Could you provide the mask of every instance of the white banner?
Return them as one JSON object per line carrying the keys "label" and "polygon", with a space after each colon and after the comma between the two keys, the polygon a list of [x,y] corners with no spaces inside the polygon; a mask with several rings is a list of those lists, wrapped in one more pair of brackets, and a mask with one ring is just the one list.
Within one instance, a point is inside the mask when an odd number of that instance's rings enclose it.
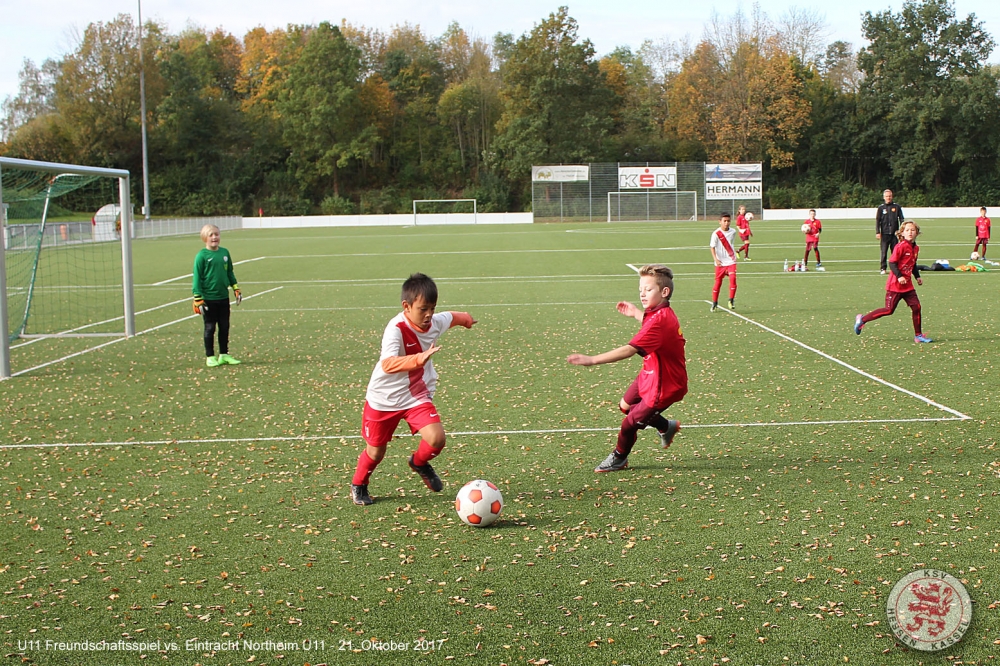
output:
{"label": "white banner", "polygon": [[758,163],[754,164],[705,164],[705,178],[706,182],[730,181],[745,182],[753,182],[762,180],[762,164]]}
{"label": "white banner", "polygon": [[762,182],[734,182],[724,183],[712,182],[706,184],[706,200],[715,200],[752,199],[762,199]]}
{"label": "white banner", "polygon": [[532,182],[585,182],[589,181],[589,166],[585,165],[559,165],[555,166],[532,166]]}
{"label": "white banner", "polygon": [[676,189],[676,167],[618,167],[619,190],[640,189]]}

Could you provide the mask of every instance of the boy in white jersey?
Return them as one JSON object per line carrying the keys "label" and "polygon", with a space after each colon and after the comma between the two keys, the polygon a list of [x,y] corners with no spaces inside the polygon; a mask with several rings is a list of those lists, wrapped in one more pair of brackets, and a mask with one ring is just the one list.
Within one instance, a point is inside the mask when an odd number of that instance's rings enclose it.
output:
{"label": "boy in white jersey", "polygon": [[715,267],[715,280],[713,285],[711,310],[715,311],[718,306],[718,299],[723,279],[727,274],[729,278],[729,309],[735,309],[735,297],[737,288],[736,279],[736,252],[734,244],[737,231],[730,228],[730,221],[731,217],[729,213],[723,213],[720,217],[720,227],[712,233],[709,245]]}
{"label": "boy in white jersey", "polygon": [[435,344],[442,333],[457,324],[469,328],[477,322],[466,312],[435,313],[438,294],[434,281],[424,274],[414,273],[402,284],[402,312],[391,319],[383,334],[379,363],[374,368],[367,389],[363,412],[362,435],[367,445],[360,455],[352,483],[352,501],[358,505],[371,505],[373,501],[368,490],[368,481],[385,454],[385,449],[401,420],[405,420],[413,434],[420,433],[421,439],[418,447],[407,463],[433,492],[440,492],[444,485],[429,462],[440,453],[445,443],[445,432],[432,401],[438,377],[430,357],[441,349]]}

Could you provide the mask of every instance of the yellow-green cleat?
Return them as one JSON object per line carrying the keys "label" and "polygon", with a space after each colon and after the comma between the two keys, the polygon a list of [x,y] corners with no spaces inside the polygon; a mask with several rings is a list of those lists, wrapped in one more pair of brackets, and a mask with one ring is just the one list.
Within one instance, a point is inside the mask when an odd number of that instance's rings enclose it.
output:
{"label": "yellow-green cleat", "polygon": [[221,360],[214,356],[210,356],[206,358],[206,365],[209,367],[216,367],[222,364]]}
{"label": "yellow-green cleat", "polygon": [[218,361],[219,366],[225,364],[232,365],[237,365],[242,362],[234,358],[228,354],[220,354]]}

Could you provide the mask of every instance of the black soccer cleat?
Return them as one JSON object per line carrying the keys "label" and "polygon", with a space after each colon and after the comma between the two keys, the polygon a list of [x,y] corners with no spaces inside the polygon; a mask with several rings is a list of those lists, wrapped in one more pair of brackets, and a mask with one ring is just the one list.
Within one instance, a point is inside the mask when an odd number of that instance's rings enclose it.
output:
{"label": "black soccer cleat", "polygon": [[681,428],[680,422],[676,420],[668,420],[667,422],[668,426],[666,431],[659,433],[662,448],[669,448],[676,434]]}
{"label": "black soccer cleat", "polygon": [[367,484],[362,485],[352,484],[351,489],[351,497],[354,504],[361,506],[367,506],[373,504],[374,501],[369,493]]}
{"label": "black soccer cleat", "polygon": [[427,487],[434,492],[441,492],[443,488],[443,483],[429,463],[419,466],[415,465],[412,454],[408,460],[409,467],[421,477]]}

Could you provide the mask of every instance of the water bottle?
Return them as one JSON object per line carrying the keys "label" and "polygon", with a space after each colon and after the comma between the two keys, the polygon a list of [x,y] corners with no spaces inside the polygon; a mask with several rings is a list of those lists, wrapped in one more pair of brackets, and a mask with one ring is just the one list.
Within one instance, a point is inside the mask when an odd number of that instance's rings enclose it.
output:
{"label": "water bottle", "polygon": [[787,258],[786,260],[785,258],[784,263],[783,272],[789,272],[789,266]]}

